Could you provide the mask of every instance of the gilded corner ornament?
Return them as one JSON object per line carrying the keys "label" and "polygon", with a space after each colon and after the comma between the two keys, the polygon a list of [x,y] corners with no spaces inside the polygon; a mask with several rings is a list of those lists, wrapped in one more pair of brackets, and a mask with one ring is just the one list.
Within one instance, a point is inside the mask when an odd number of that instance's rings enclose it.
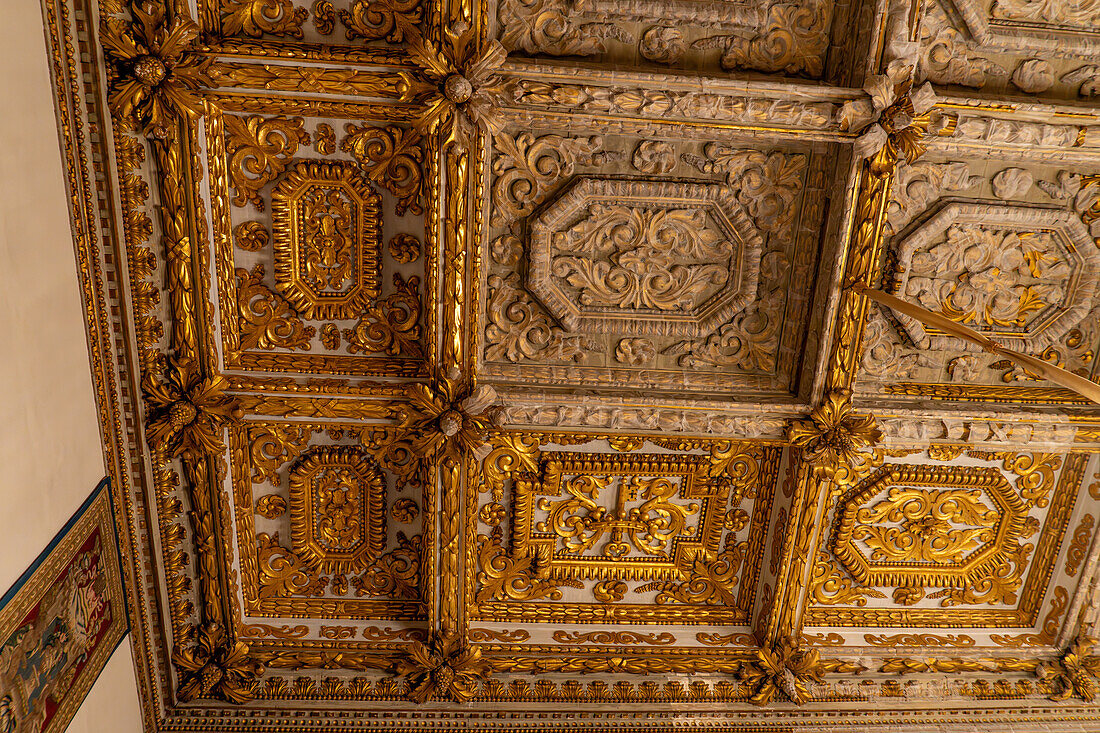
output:
{"label": "gilded corner ornament", "polygon": [[875,445],[882,439],[882,432],[877,426],[874,416],[854,414],[851,402],[851,390],[837,389],[828,393],[824,402],[810,412],[809,419],[793,421],[789,426],[787,437],[792,445],[804,449],[803,458],[829,479],[839,484],[850,484],[855,478],[865,449]]}
{"label": "gilded corner ornament", "polygon": [[474,386],[470,380],[462,378],[456,369],[440,375],[432,384],[415,384],[408,389],[410,403],[401,416],[401,425],[408,434],[416,454],[427,461],[435,461],[446,455],[456,459],[468,455],[479,461],[491,450],[485,438],[489,430],[497,425],[502,409],[495,405],[497,394],[493,388],[486,385]]}
{"label": "gilded corner ornament", "polygon": [[215,699],[236,704],[242,704],[254,698],[253,688],[256,678],[263,673],[263,666],[249,657],[249,646],[241,641],[230,642],[219,624],[208,623],[199,628],[196,645],[187,649],[177,647],[171,656],[179,674],[178,698],[185,702],[202,699]]}
{"label": "gilded corner ornament", "polygon": [[147,135],[164,138],[174,117],[203,114],[203,100],[197,92],[201,87],[214,85],[210,75],[212,60],[190,53],[190,48],[201,30],[183,9],[185,5],[176,3],[170,12],[159,0],[136,0],[131,4],[132,23],[116,17],[105,17],[101,39],[114,74],[109,93],[108,103],[116,117],[136,119]]}
{"label": "gilded corner ornament", "polygon": [[948,126],[948,118],[933,112],[936,96],[930,83],[914,86],[914,66],[902,64],[892,64],[886,74],[871,77],[863,88],[869,97],[845,103],[839,114],[840,129],[861,133],[856,142],[857,154],[871,158],[871,172],[880,178],[893,172],[898,162],[903,159],[911,164],[923,155],[926,149],[921,140],[928,134],[936,133]]}
{"label": "gilded corner ornament", "polygon": [[810,698],[808,684],[812,682],[822,682],[826,670],[818,651],[814,649],[800,650],[789,638],[782,638],[772,648],[758,648],[752,661],[743,663],[739,671],[739,677],[751,690],[750,702],[757,705],[766,705],[779,695],[800,706]]}
{"label": "gilded corner ornament", "polygon": [[171,359],[166,375],[161,380],[147,375],[142,384],[147,406],[146,431],[153,449],[170,458],[189,455],[193,458],[223,453],[225,447],[221,432],[226,425],[239,419],[243,414],[235,399],[224,394],[229,382],[221,375],[203,378],[193,359]]}
{"label": "gilded corner ornament", "polygon": [[408,685],[407,697],[414,703],[423,703],[434,697],[450,699],[456,702],[467,702],[473,698],[479,686],[488,676],[490,671],[486,662],[482,660],[480,650],[471,646],[457,634],[448,638],[436,639],[429,645],[416,641],[410,644],[407,656],[395,662],[395,672],[406,678]]}
{"label": "gilded corner ornament", "polygon": [[471,127],[480,127],[491,133],[499,132],[501,125],[495,114],[491,91],[495,81],[495,72],[504,62],[507,52],[500,42],[492,40],[479,51],[471,47],[455,53],[444,52],[417,32],[407,33],[410,39],[410,57],[419,65],[428,86],[435,87],[425,98],[427,108],[416,123],[421,135],[430,135],[444,122],[451,121],[451,138]]}
{"label": "gilded corner ornament", "polygon": [[1091,653],[1098,639],[1080,634],[1056,662],[1048,664],[1039,664],[1036,668],[1036,676],[1050,687],[1050,699],[1060,701],[1074,698],[1090,703],[1094,701],[1097,691],[1097,678],[1100,678],[1100,655]]}

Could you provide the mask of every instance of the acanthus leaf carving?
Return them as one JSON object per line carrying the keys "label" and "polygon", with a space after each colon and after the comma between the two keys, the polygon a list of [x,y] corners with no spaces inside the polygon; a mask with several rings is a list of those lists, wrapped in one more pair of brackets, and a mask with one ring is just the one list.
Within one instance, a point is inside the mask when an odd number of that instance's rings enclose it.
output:
{"label": "acanthus leaf carving", "polygon": [[222,32],[229,36],[243,35],[257,39],[264,35],[283,36],[301,40],[303,36],[302,26],[310,14],[306,8],[294,8],[292,0],[226,0],[222,5]]}
{"label": "acanthus leaf carving", "polygon": [[853,414],[850,390],[832,390],[822,403],[812,411],[808,420],[792,421],[788,430],[788,440],[795,446],[803,447],[805,452],[803,458],[830,480],[840,484],[848,484],[855,480],[866,460],[865,449],[876,445],[882,440],[882,432],[877,426],[874,416]]}
{"label": "acanthus leaf carving", "polygon": [[447,638],[435,638],[428,646],[416,640],[409,645],[407,655],[398,659],[394,666],[395,672],[408,680],[408,698],[414,703],[423,703],[434,697],[448,698],[456,702],[467,702],[474,697],[481,683],[487,679],[492,670],[481,658],[480,648],[473,647],[461,636],[455,635]]}
{"label": "acanthus leaf carving", "polygon": [[554,324],[542,308],[532,300],[520,286],[518,273],[510,273],[504,277],[493,275],[489,277],[489,324],[486,328],[485,359],[492,361],[505,359],[511,362],[526,360],[583,361],[588,353],[597,353],[602,350],[599,344],[585,336],[571,336]]}
{"label": "acanthus leaf carving", "polygon": [[308,145],[311,139],[309,133],[305,131],[302,118],[273,117],[268,119],[255,114],[245,118],[226,114],[224,121],[226,132],[226,148],[230,158],[228,166],[229,179],[234,188],[232,203],[236,206],[243,206],[249,201],[261,212],[265,205],[259,191],[273,181],[281,174],[297,151],[300,145]]}
{"label": "acanthus leaf carving", "polygon": [[146,432],[153,447],[164,457],[190,456],[194,461],[209,455],[220,455],[225,449],[222,431],[225,426],[239,419],[242,413],[235,399],[224,394],[229,382],[223,376],[203,377],[194,361],[187,359],[171,360],[163,380],[148,374],[141,384],[149,412],[146,421]]}
{"label": "acanthus leaf carving", "polygon": [[315,327],[305,326],[294,310],[284,299],[272,292],[263,284],[264,268],[262,264],[256,264],[251,271],[240,269],[236,270],[240,343],[242,349],[259,348],[269,350],[277,348],[310,349],[310,342],[316,332]]}
{"label": "acanthus leaf carving", "polygon": [[208,622],[199,629],[196,644],[192,647],[177,647],[171,656],[180,676],[177,696],[184,702],[202,699],[214,699],[236,704],[243,704],[253,699],[255,679],[263,672],[263,665],[250,658],[248,645],[241,641],[229,641],[220,625]]}
{"label": "acanthus leaf carving", "polygon": [[136,119],[149,136],[164,138],[174,116],[195,116],[204,114],[204,104],[197,92],[202,87],[215,85],[210,73],[212,60],[192,53],[191,47],[201,31],[181,5],[175,2],[171,11],[159,0],[131,0],[132,23],[113,17],[104,17],[101,40],[114,73],[108,100],[112,112],[118,117]]}

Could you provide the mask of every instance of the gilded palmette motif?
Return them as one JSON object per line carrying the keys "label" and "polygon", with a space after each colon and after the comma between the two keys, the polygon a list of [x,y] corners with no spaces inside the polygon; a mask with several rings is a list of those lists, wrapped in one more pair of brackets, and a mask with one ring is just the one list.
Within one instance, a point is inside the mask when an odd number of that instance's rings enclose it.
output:
{"label": "gilded palmette motif", "polygon": [[246,703],[254,698],[254,685],[258,676],[263,673],[263,665],[250,658],[248,645],[241,641],[230,641],[219,624],[208,623],[199,628],[196,644],[189,647],[179,647],[173,652],[172,659],[179,673],[180,681],[177,693],[180,700],[186,702],[202,699],[213,699],[236,704]]}
{"label": "gilded palmette motif", "polygon": [[186,13],[184,3],[172,3],[171,10],[160,0],[130,0],[131,22],[115,17],[106,17],[103,21],[102,42],[107,52],[114,75],[110,91],[109,103],[114,114],[123,119],[131,118],[140,124],[148,136],[161,137],[166,135],[175,117],[203,114],[204,109],[199,89],[213,85],[210,73],[212,60],[190,52],[200,29]]}

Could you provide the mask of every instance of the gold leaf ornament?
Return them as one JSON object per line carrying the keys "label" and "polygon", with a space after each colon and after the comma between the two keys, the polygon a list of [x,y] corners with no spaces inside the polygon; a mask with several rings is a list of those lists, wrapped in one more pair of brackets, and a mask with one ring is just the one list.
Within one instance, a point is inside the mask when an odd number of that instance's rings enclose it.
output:
{"label": "gold leaf ornament", "polygon": [[994,340],[941,314],[926,309],[918,305],[881,291],[867,287],[863,282],[855,282],[851,287],[866,297],[894,311],[910,316],[925,325],[942,330],[950,335],[978,346],[988,352],[1002,355],[1041,378],[1054,382],[1078,394],[1095,403],[1100,405],[1100,385],[1090,380],[1030,355],[1006,348]]}
{"label": "gold leaf ornament", "polygon": [[485,441],[486,433],[498,424],[501,408],[494,405],[497,400],[496,390],[486,385],[475,386],[461,379],[457,370],[437,377],[433,385],[423,384],[412,385],[408,390],[409,404],[401,419],[402,427],[410,434],[413,450],[423,459],[432,461],[445,454],[457,458],[468,454],[476,460],[482,460],[492,448]]}
{"label": "gold leaf ornament", "polygon": [[210,623],[202,626],[199,631],[196,645],[188,649],[177,648],[171,657],[179,672],[178,698],[185,702],[201,699],[216,699],[235,704],[240,704],[250,701],[254,696],[252,688],[257,677],[263,673],[263,666],[250,658],[248,645],[240,641],[230,643],[220,625]]}
{"label": "gold leaf ornament", "polygon": [[104,20],[101,39],[114,74],[110,87],[108,102],[113,113],[120,118],[134,118],[148,136],[164,138],[174,117],[204,114],[204,105],[198,90],[204,86],[214,86],[210,75],[211,59],[205,59],[189,52],[200,29],[182,9],[183,4],[176,4],[169,15],[164,3],[153,0],[145,0],[131,4],[132,19],[129,23],[119,18],[109,17]]}
{"label": "gold leaf ornament", "polygon": [[443,697],[459,702],[468,702],[475,695],[479,685],[488,675],[489,671],[486,662],[482,660],[480,650],[465,643],[458,635],[435,641],[429,646],[417,641],[410,644],[408,655],[395,663],[395,671],[408,680],[408,698],[415,703],[423,703],[433,697]]}
{"label": "gold leaf ornament", "polygon": [[454,61],[413,28],[405,34],[409,40],[409,55],[419,67],[424,77],[435,89],[423,100],[427,107],[416,123],[417,128],[425,137],[435,132],[442,123],[449,121],[452,126],[449,134],[452,139],[472,127],[479,127],[492,134],[500,131],[502,124],[495,112],[495,103],[490,93],[496,79],[495,72],[501,67],[507,57],[507,51],[499,41],[492,40],[479,51],[471,49],[462,60]]}
{"label": "gold leaf ornament", "polygon": [[788,440],[793,445],[804,449],[803,459],[813,465],[831,480],[839,484],[851,483],[856,478],[856,467],[861,461],[864,450],[877,444],[883,436],[872,415],[853,414],[850,390],[840,389],[829,392],[823,403],[810,412],[809,419],[793,421],[788,429]]}
{"label": "gold leaf ornament", "polygon": [[1057,662],[1050,664],[1041,664],[1036,667],[1036,675],[1051,687],[1050,699],[1060,701],[1075,698],[1090,703],[1094,701],[1097,691],[1096,679],[1100,676],[1100,656],[1092,653],[1097,640],[1092,637],[1081,635],[1074,641]]}
{"label": "gold leaf ornament", "polygon": [[742,664],[739,673],[741,680],[749,685],[752,692],[749,702],[759,705],[766,705],[777,696],[783,697],[800,706],[810,698],[808,683],[823,681],[825,667],[815,649],[799,650],[790,639],[783,638],[774,647],[756,649],[755,660]]}
{"label": "gold leaf ornament", "polygon": [[204,379],[191,359],[172,360],[164,378],[159,380],[147,375],[142,385],[147,407],[146,431],[153,448],[170,458],[186,455],[196,458],[205,455],[221,454],[225,448],[221,432],[226,425],[239,419],[243,414],[235,399],[224,394],[229,382],[219,374]]}

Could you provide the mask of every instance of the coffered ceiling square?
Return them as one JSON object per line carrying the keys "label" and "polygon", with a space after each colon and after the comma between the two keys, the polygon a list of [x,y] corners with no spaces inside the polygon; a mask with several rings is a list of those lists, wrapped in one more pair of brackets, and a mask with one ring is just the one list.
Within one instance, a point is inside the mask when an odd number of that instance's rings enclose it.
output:
{"label": "coffered ceiling square", "polygon": [[819,146],[757,150],[749,144],[644,139],[640,136],[562,135],[504,131],[495,135],[488,188],[490,195],[484,291],[485,315],[481,371],[485,379],[524,396],[538,395],[544,411],[554,409],[549,389],[583,388],[593,395],[635,393],[643,389],[676,400],[691,397],[732,402],[805,402],[800,374],[814,367],[817,344],[803,351],[819,278],[824,278],[817,237],[827,225],[825,180],[837,167],[836,152]]}
{"label": "coffered ceiling square", "polygon": [[[937,154],[900,168],[893,185],[884,228],[885,252],[882,287],[1010,346],[1089,378],[1096,379],[1100,344],[1100,314],[1096,200],[1100,192],[1089,170],[1003,156],[979,161],[965,155]],[[924,398],[1086,406],[1089,401],[1000,356],[985,353],[905,314],[895,314],[876,304],[870,308],[856,392],[904,401]]]}
{"label": "coffered ceiling square", "polygon": [[[880,455],[866,478],[838,497],[817,552],[806,617],[806,626],[847,626],[939,628],[1030,628],[1039,622],[1042,604],[1067,543],[1071,515],[1084,516],[1078,504],[1095,513],[1095,499],[1086,492],[1089,457],[1081,454],[1027,453],[936,447],[923,451],[893,451],[893,455]],[[1009,634],[990,637],[984,629],[983,644],[1017,638]]]}

